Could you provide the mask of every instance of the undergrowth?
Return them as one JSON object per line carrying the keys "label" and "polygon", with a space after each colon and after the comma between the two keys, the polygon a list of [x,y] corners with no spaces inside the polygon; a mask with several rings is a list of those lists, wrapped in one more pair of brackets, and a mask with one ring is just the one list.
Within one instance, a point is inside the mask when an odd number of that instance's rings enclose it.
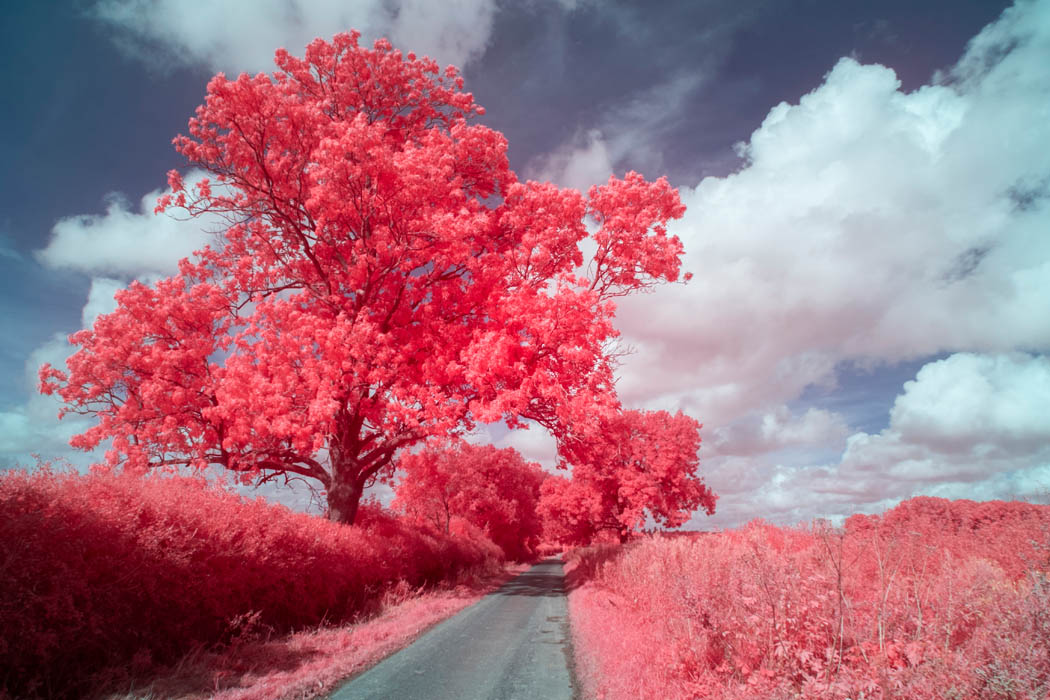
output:
{"label": "undergrowth", "polygon": [[259,500],[251,501],[195,478],[82,475],[41,469],[33,472],[13,471],[0,476],[0,697],[82,697],[112,678],[115,668],[131,674],[182,658],[190,649],[227,645],[327,622],[360,620],[379,609],[385,596],[431,587],[441,582],[463,580],[498,567],[500,550],[483,538],[453,538],[412,527],[376,507],[365,507],[352,528]]}
{"label": "undergrowth", "polygon": [[924,498],[906,502],[881,517],[853,516],[841,530],[819,523],[809,527],[779,528],[758,521],[736,531],[641,539],[621,549],[604,547],[576,551],[569,556],[570,575],[579,579],[569,601],[579,670],[592,698],[715,698],[730,699],[845,698],[1046,699],[1050,686],[1050,507],[1016,503],[978,503]]}

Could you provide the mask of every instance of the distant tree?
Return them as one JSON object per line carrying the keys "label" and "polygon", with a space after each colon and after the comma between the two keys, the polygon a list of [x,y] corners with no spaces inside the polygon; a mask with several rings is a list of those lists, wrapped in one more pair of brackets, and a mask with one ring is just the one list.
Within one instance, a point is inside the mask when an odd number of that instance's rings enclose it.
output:
{"label": "distant tree", "polygon": [[601,495],[596,489],[590,488],[580,482],[561,475],[552,475],[542,483],[538,511],[543,524],[543,537],[544,541],[575,545],[589,544],[597,537],[601,520]]}
{"label": "distant tree", "polygon": [[453,518],[460,518],[479,528],[512,560],[526,560],[534,553],[542,533],[542,526],[536,510],[542,484],[547,475],[537,464],[525,461],[520,454],[511,448],[497,449],[491,445],[477,446],[462,441],[449,445],[429,447],[418,453],[405,455],[398,460],[399,480],[393,507],[446,533],[450,531]]}
{"label": "distant tree", "polygon": [[601,420],[596,434],[580,439],[570,446],[567,458],[572,465],[572,479],[554,478],[544,485],[540,510],[554,538],[567,542],[587,543],[603,532],[613,533],[621,542],[644,526],[648,518],[665,527],[679,527],[698,509],[713,514],[717,497],[697,474],[700,424],[681,412],[673,415],[664,411],[626,411]]}
{"label": "distant tree", "polygon": [[[180,264],[179,274],[150,285],[135,283],[117,295],[117,309],[70,338],[79,349],[68,362],[68,374],[46,365],[40,371],[42,392],[61,395],[68,411],[95,416],[99,422],[71,442],[84,450],[111,439],[106,463],[137,472],[162,467],[220,465],[248,481],[305,476],[322,484],[332,519],[352,524],[364,488],[390,473],[398,451],[434,437],[458,436],[479,422],[505,421],[512,429],[531,419],[565,442],[589,420],[618,409],[608,348],[615,337],[613,298],[679,278],[681,242],[666,233],[665,223],[685,212],[677,193],[663,178],[651,183],[633,171],[587,193],[518,179],[509,168],[503,135],[470,120],[481,113],[455,69],[396,51],[384,39],[364,50],[354,32],[310,43],[303,60],[277,50],[278,72],[230,79],[217,74],[186,135],[174,139],[177,150],[213,177],[188,188],[175,170],[168,174],[172,189],[157,209],[223,217],[228,224],[211,245]],[[590,266],[581,272],[587,216],[593,221]]]}

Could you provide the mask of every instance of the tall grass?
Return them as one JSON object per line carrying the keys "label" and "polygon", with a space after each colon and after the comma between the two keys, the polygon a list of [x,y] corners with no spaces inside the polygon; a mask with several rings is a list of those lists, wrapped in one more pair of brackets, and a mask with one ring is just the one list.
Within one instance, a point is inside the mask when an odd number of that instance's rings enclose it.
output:
{"label": "tall grass", "polygon": [[576,552],[569,564],[588,582],[571,594],[570,608],[580,671],[591,696],[606,698],[917,698],[1046,698],[1050,692],[1050,507],[1023,504],[978,504],[919,498],[880,517],[856,516],[841,530],[823,526],[781,528],[758,522],[736,531],[677,538],[646,538],[614,552],[606,548]]}
{"label": "tall grass", "polygon": [[349,527],[257,500],[249,501],[197,479],[67,474],[44,469],[30,473],[15,471],[0,476],[0,693],[18,697],[75,697],[83,695],[112,667],[136,668],[174,661],[192,647],[232,642],[247,631],[280,633],[325,621],[347,621],[371,612],[393,587],[425,587],[496,565],[500,550],[482,538],[451,538],[418,530],[375,508],[366,508],[359,517],[361,524]]}

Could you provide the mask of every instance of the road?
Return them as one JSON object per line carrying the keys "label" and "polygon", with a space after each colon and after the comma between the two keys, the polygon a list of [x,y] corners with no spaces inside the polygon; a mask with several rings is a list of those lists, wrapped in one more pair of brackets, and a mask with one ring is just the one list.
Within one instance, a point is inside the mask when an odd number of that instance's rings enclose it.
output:
{"label": "road", "polygon": [[572,700],[573,680],[569,669],[571,656],[564,577],[561,562],[551,559],[534,566],[463,612],[437,625],[409,646],[351,680],[330,696],[330,700],[396,699],[401,700],[510,700],[520,699]]}

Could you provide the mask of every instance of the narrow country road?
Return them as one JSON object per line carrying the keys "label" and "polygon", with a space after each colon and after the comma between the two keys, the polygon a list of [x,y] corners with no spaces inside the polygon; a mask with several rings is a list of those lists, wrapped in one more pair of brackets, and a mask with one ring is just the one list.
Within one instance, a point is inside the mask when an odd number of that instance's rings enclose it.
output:
{"label": "narrow country road", "polygon": [[569,667],[571,654],[562,562],[550,559],[533,567],[468,609],[436,626],[409,646],[356,677],[330,696],[331,700],[389,699],[410,700],[503,700],[523,699],[570,700],[573,696],[573,683]]}

